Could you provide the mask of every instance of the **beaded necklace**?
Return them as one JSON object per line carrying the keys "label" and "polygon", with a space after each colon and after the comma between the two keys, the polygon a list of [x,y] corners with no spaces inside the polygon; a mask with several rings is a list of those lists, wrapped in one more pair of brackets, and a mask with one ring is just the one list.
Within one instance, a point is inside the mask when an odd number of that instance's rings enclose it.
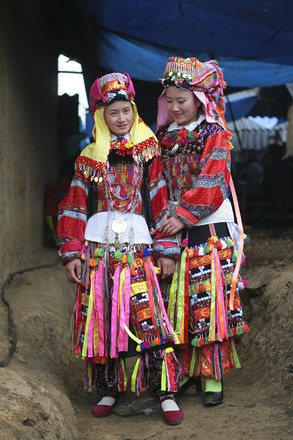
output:
{"label": "beaded necklace", "polygon": [[[184,155],[192,152],[191,146],[201,152],[201,141],[204,130],[206,126],[206,119],[197,126],[195,130],[190,131],[185,128],[173,130],[167,133],[163,136],[161,141],[166,157],[168,187],[169,191],[169,207],[172,216],[179,204],[179,200],[176,200],[172,186],[171,179],[171,172],[170,159],[178,153],[177,156],[179,158],[180,172],[179,176],[183,176],[185,174],[183,162],[184,162]],[[181,197],[183,187],[180,186],[178,181],[179,196],[178,199]]]}
{"label": "beaded necklace", "polygon": [[185,128],[181,128],[183,129],[177,129],[170,131],[168,131],[162,139],[162,143],[166,149],[167,148],[170,152],[170,155],[175,155],[175,154],[180,146],[184,146],[188,144],[193,144],[197,141],[198,137],[198,133],[195,131],[190,131]]}
{"label": "beaded necklace", "polygon": [[116,140],[112,141],[111,142],[110,147],[110,151],[112,151],[114,150],[118,155],[123,156],[128,155],[132,155],[133,153],[133,149],[134,145],[132,141],[123,137],[122,139],[117,138]]}
{"label": "beaded necklace", "polygon": [[[125,212],[129,212],[134,208],[135,209],[138,203],[138,196],[141,184],[142,177],[143,173],[143,169],[142,164],[139,160],[137,156],[133,155],[133,178],[131,187],[131,191],[128,195],[122,196],[116,191],[114,189],[111,183],[111,179],[110,166],[109,161],[106,162],[103,172],[106,199],[108,203],[108,206],[112,211],[114,206],[113,199],[116,199],[123,202],[118,205],[118,208],[124,208]],[[124,205],[127,200],[127,206]]]}
{"label": "beaded necklace", "polygon": [[[114,199],[124,202],[118,205],[118,208],[123,208],[125,212],[131,213],[131,223],[129,235],[129,240],[131,244],[134,240],[134,232],[132,224],[132,215],[138,205],[139,199],[139,194],[143,177],[143,168],[142,163],[134,153],[133,155],[133,177],[130,194],[123,197],[118,194],[114,189],[111,183],[110,176],[110,166],[109,161],[107,161],[103,170],[105,194],[107,202],[109,216],[104,235],[104,242],[109,243],[110,224],[112,229],[115,234],[115,242],[118,242],[118,235],[125,232],[127,229],[127,225],[126,220],[119,220],[115,219]],[[127,205],[125,208],[125,201],[127,201]]]}

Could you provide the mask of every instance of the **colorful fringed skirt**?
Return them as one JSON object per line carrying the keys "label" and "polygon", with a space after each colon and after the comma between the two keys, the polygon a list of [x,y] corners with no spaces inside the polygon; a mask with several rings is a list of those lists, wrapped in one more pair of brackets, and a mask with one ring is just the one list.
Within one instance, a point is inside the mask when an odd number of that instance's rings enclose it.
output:
{"label": "colorful fringed skirt", "polygon": [[195,227],[190,230],[188,238],[183,241],[186,246],[182,252],[181,259],[174,274],[172,283],[169,287],[168,314],[171,324],[175,329],[181,343],[180,357],[182,377],[187,376],[202,376],[206,378],[221,380],[233,368],[240,366],[235,347],[234,336],[248,332],[249,328],[244,321],[239,291],[245,284],[238,274],[236,288],[231,296],[231,286],[237,255],[237,236],[232,237],[226,222],[213,225],[215,229],[213,236],[208,225]]}
{"label": "colorful fringed skirt", "polygon": [[[160,382],[157,386],[158,391],[172,392],[177,390],[178,363],[174,354],[173,347],[177,340],[166,313],[154,265],[151,256],[151,250],[149,245],[131,245],[131,251],[129,246],[123,245],[107,247],[88,241],[84,251],[84,267],[82,281],[77,289],[76,300],[72,318],[72,329],[73,351],[74,355],[86,361],[85,380],[85,388],[89,390],[96,385],[100,391],[104,386],[106,395],[125,390],[128,386],[124,359],[134,354],[139,356],[131,378],[131,389],[139,394],[152,387],[153,375],[149,373],[154,358],[158,359]],[[135,350],[131,349],[135,343]]]}

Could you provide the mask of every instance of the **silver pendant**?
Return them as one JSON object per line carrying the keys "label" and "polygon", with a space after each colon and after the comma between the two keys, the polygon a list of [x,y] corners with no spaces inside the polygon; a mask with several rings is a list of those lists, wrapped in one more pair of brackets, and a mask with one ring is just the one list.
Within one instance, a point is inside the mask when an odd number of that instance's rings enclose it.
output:
{"label": "silver pendant", "polygon": [[177,142],[170,151],[170,155],[175,155],[178,150],[179,146],[179,145]]}
{"label": "silver pendant", "polygon": [[112,225],[112,231],[115,233],[120,234],[126,232],[127,228],[127,222],[124,220],[113,220]]}

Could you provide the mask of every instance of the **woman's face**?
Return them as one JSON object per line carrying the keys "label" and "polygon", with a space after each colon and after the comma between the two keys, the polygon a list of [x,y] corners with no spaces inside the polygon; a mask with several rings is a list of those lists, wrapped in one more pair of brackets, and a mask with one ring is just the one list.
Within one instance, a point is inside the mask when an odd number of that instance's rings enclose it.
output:
{"label": "woman's face", "polygon": [[200,102],[194,95],[191,91],[186,90],[182,90],[174,86],[169,86],[166,90],[166,95],[167,107],[169,114],[173,117],[174,121],[180,125],[187,125],[196,120],[197,120],[199,111]]}
{"label": "woman's face", "polygon": [[111,104],[105,108],[104,113],[104,118],[107,125],[111,133],[112,133],[118,136],[122,136],[128,133],[133,125],[134,119],[134,112],[132,104],[128,101],[118,101]]}

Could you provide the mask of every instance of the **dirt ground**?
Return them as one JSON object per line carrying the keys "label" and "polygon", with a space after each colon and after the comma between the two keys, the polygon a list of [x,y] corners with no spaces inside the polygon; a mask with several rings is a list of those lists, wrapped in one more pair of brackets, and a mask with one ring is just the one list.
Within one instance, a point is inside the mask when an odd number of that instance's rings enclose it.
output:
{"label": "dirt ground", "polygon": [[[83,364],[70,355],[69,324],[74,297],[73,288],[67,283],[63,266],[56,263],[56,250],[45,248],[31,258],[21,269],[51,264],[51,267],[40,268],[14,276],[7,291],[17,329],[17,347],[11,361],[0,369],[0,440],[30,440],[35,439],[56,440],[150,440],[159,436],[161,440],[218,439],[249,440],[288,440],[293,438],[293,349],[292,345],[293,327],[292,313],[293,293],[293,236],[292,232],[277,238],[267,231],[247,231],[249,240],[245,247],[248,263],[242,273],[244,278],[250,281],[242,296],[246,318],[252,332],[237,340],[237,349],[243,368],[233,371],[224,382],[225,402],[217,407],[207,408],[202,405],[201,397],[192,389],[178,402],[185,413],[183,424],[173,427],[164,424],[157,403],[147,396],[139,399],[129,393],[121,399],[114,415],[104,419],[96,419],[91,416],[90,407],[96,403],[97,395],[84,393],[82,386]],[[8,335],[7,308],[5,304],[0,303],[0,360],[7,356],[12,335]]]}

